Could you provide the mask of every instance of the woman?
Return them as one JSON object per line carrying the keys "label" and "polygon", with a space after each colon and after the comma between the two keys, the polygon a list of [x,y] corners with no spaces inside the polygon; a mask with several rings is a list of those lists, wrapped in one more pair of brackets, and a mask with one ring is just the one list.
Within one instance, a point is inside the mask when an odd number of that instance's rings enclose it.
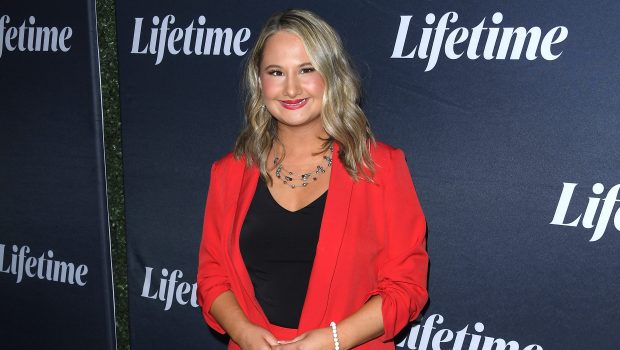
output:
{"label": "woman", "polygon": [[198,298],[206,322],[218,332],[230,334],[229,349],[394,349],[393,337],[409,322],[417,317],[427,300],[426,284],[428,259],[425,248],[425,222],[402,151],[374,140],[366,118],[359,106],[360,85],[337,34],[325,21],[309,11],[289,10],[271,17],[263,28],[249,57],[245,71],[246,104],[246,125],[237,140],[234,151],[213,164],[206,208],[198,271]]}

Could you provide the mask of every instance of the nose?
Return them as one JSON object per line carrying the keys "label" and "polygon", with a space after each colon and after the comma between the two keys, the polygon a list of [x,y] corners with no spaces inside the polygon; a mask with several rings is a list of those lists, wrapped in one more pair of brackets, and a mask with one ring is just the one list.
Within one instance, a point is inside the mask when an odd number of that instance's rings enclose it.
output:
{"label": "nose", "polygon": [[285,92],[286,96],[291,97],[295,97],[301,94],[301,87],[299,79],[295,74],[291,74],[286,77],[285,86]]}

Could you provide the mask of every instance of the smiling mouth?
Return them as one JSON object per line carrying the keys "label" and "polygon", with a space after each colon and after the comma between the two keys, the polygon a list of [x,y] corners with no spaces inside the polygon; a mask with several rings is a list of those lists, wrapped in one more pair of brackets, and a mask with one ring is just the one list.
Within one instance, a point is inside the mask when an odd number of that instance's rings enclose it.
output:
{"label": "smiling mouth", "polygon": [[303,99],[287,100],[281,100],[279,101],[284,108],[291,110],[295,110],[304,107],[307,102],[307,98]]}

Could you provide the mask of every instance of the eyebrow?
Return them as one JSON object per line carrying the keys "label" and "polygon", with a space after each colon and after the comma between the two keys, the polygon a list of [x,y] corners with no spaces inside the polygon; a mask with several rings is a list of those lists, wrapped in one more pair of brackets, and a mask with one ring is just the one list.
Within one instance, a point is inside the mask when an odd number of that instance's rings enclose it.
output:
{"label": "eyebrow", "polygon": [[[275,68],[282,69],[282,67],[278,65],[272,64],[267,66],[262,70],[266,70]],[[301,64],[297,67],[302,67],[310,65],[311,67],[312,65],[312,63],[310,62],[305,62]]]}

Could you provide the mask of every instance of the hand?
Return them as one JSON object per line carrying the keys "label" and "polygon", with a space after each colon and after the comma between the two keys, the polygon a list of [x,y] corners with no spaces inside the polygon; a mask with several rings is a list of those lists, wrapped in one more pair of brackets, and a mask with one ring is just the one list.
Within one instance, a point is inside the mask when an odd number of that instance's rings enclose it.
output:
{"label": "hand", "polygon": [[233,338],[233,341],[239,345],[242,350],[271,350],[273,347],[278,345],[277,340],[269,331],[252,323],[249,323],[237,332],[239,335]]}
{"label": "hand", "polygon": [[279,341],[279,345],[273,347],[272,350],[329,350],[334,349],[334,342],[331,328],[321,328],[306,332],[289,341]]}

